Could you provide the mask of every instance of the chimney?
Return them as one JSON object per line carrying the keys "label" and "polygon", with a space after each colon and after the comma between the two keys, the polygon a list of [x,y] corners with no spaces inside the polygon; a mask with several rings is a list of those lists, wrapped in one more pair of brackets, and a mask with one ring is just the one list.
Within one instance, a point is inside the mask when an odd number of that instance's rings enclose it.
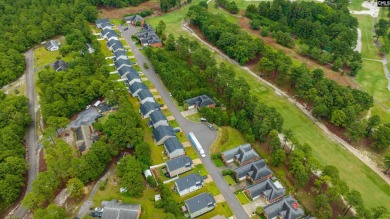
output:
{"label": "chimney", "polygon": [[295,203],[292,203],[292,205],[294,209],[298,209],[299,208],[299,204],[297,202],[293,202]]}

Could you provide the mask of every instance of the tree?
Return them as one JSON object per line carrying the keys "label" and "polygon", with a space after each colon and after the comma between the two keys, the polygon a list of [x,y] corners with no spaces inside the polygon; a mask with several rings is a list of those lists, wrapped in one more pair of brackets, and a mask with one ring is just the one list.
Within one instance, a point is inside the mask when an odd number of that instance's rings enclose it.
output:
{"label": "tree", "polygon": [[373,131],[380,125],[381,121],[381,120],[380,116],[376,115],[372,115],[368,120],[367,123],[366,136],[371,136]]}
{"label": "tree", "polygon": [[388,155],[385,155],[384,160],[384,165],[386,170],[385,171],[386,174],[390,168],[390,154],[386,154]]}
{"label": "tree", "polygon": [[163,20],[160,20],[157,27],[156,28],[156,32],[158,35],[162,35],[165,29],[166,29],[166,25]]}
{"label": "tree", "polygon": [[373,218],[376,219],[383,218],[385,216],[389,215],[389,212],[387,208],[383,206],[376,206],[378,207],[371,208],[371,211],[373,215]]}
{"label": "tree", "polygon": [[345,121],[347,118],[346,113],[345,115],[344,111],[340,110],[336,110],[332,112],[332,114],[330,122],[337,126],[343,126],[345,125]]}
{"label": "tree", "polygon": [[294,173],[294,178],[296,182],[297,187],[303,187],[308,182],[309,178],[309,176],[307,172],[305,167],[304,166],[301,162],[295,162],[291,165],[293,165],[292,169],[293,175]]}
{"label": "tree", "polygon": [[168,51],[173,51],[177,48],[174,47],[176,46],[175,43],[175,39],[173,35],[171,34],[169,34],[167,40],[165,42],[165,46]]}
{"label": "tree", "polygon": [[143,165],[132,156],[124,156],[120,161],[117,166],[117,174],[121,179],[121,185],[122,187],[126,187],[130,196],[135,197],[141,197],[145,188],[145,184],[142,173],[143,171]]}
{"label": "tree", "polygon": [[203,0],[199,2],[199,5],[205,8],[208,8],[208,4],[207,1]]}
{"label": "tree", "polygon": [[275,66],[273,62],[267,58],[265,57],[264,57],[259,61],[258,65],[258,69],[263,72],[264,72],[268,75],[274,71],[275,70]]}
{"label": "tree", "polygon": [[387,34],[389,25],[387,21],[383,19],[380,19],[378,23],[375,26],[375,32],[377,36],[376,39],[377,42],[379,38],[379,37],[384,36]]}
{"label": "tree", "polygon": [[69,195],[74,198],[81,198],[84,192],[84,184],[77,178],[73,178],[69,180],[67,184],[67,190]]}
{"label": "tree", "polygon": [[372,144],[372,146],[378,149],[382,149],[390,147],[390,124],[384,124],[386,125],[382,125],[374,132],[373,137],[374,141]]}
{"label": "tree", "polygon": [[281,149],[278,149],[272,153],[271,157],[272,161],[271,161],[273,166],[278,166],[284,162],[286,157],[285,151]]}
{"label": "tree", "polygon": [[250,21],[251,29],[255,30],[259,30],[260,26],[260,20],[259,19],[255,19]]}
{"label": "tree", "polygon": [[344,210],[343,208],[343,212],[345,209],[344,216],[348,213],[348,212],[351,207],[354,207],[362,205],[363,201],[363,200],[360,193],[356,190],[352,189],[346,195],[345,200],[346,200],[348,204]]}
{"label": "tree", "polygon": [[324,175],[321,176],[315,180],[314,184],[318,189],[318,194],[320,194],[326,185],[332,181],[330,176]]}
{"label": "tree", "polygon": [[284,139],[284,144],[283,149],[284,149],[288,141],[293,137],[293,133],[292,130],[288,129],[283,131]]}
{"label": "tree", "polygon": [[367,129],[367,127],[365,123],[361,121],[356,121],[347,126],[347,134],[346,134],[350,139],[351,141],[355,142],[361,140],[365,135],[365,133]]}
{"label": "tree", "polygon": [[50,204],[47,208],[43,209],[37,209],[34,213],[34,218],[47,219],[62,219],[67,218],[65,208],[58,206],[54,204]]}
{"label": "tree", "polygon": [[258,206],[256,209],[256,214],[258,215],[262,215],[264,212],[264,208],[262,206]]}
{"label": "tree", "polygon": [[320,218],[329,219],[327,218],[332,218],[332,214],[333,214],[331,206],[329,205],[329,201],[327,196],[323,194],[319,194],[315,199],[316,216],[317,216]]}

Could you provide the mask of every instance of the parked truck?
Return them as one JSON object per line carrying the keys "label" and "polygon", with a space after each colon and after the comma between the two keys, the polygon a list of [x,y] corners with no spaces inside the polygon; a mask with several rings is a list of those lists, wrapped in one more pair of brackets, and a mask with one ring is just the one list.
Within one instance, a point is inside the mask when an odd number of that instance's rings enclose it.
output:
{"label": "parked truck", "polygon": [[201,156],[201,157],[205,157],[205,153],[203,149],[201,144],[199,142],[195,136],[193,132],[190,132],[188,136],[190,141],[194,147],[198,150]]}

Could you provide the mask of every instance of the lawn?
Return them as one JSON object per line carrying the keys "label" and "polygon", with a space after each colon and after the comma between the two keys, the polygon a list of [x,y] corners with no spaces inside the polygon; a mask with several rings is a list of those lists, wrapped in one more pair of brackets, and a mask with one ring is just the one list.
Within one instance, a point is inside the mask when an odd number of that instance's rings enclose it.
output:
{"label": "lawn", "polygon": [[224,215],[225,217],[229,217],[233,215],[232,211],[231,210],[226,202],[221,202],[223,203],[217,203],[215,209],[199,217],[196,218],[199,219],[209,219],[217,215]]}
{"label": "lawn", "polygon": [[245,192],[238,192],[240,193],[236,194],[236,196],[240,203],[243,205],[250,203],[250,201],[244,193]]}
{"label": "lawn", "polygon": [[[168,121],[169,125],[173,127],[174,128],[179,127],[179,126],[176,120],[172,120]],[[167,116],[169,115],[164,114]],[[184,143],[186,141],[185,139]]]}
{"label": "lawn", "polygon": [[[67,62],[71,60],[71,58],[69,57],[62,57],[59,50],[55,51],[49,51],[44,47],[46,46],[42,45],[35,49],[34,50],[34,68],[37,69],[43,68],[45,66],[55,62],[58,59],[56,58],[60,58]],[[56,40],[60,41],[62,45],[60,46],[66,45],[66,41],[62,38],[56,38]]]}
{"label": "lawn", "polygon": [[[173,196],[177,203],[181,203],[188,199],[189,199],[198,195],[202,193],[207,192],[215,196],[220,194],[220,192],[214,182],[209,182],[211,183],[205,183],[203,187],[200,189],[190,193],[183,196],[179,196],[179,194],[175,192]],[[172,184],[172,188],[174,185],[174,183],[169,183]]]}
{"label": "lawn", "polygon": [[352,0],[349,7],[350,10],[360,11],[363,10],[369,10],[366,8],[362,7],[362,4],[364,0]]}
{"label": "lawn", "polygon": [[113,56],[113,55],[109,49],[107,48],[106,41],[104,40],[100,40],[98,41],[101,46],[101,50],[104,56],[108,57]]}
{"label": "lawn", "polygon": [[361,55],[362,53],[362,58],[378,59],[382,59],[379,55],[378,48],[373,44],[375,40],[375,33],[373,32],[374,22],[374,18],[368,15],[352,15],[357,18],[359,23],[359,28],[361,29],[362,33],[362,50]]}
{"label": "lawn", "polygon": [[221,167],[225,165],[224,164],[223,161],[219,158],[214,158],[216,159],[212,159],[212,160],[217,167]]}
{"label": "lawn", "polygon": [[143,197],[139,198],[132,198],[126,195],[119,192],[119,179],[115,175],[109,176],[109,181],[107,185],[105,190],[98,190],[93,199],[93,206],[96,207],[100,206],[101,202],[104,200],[111,200],[113,199],[120,200],[124,203],[139,204],[141,205],[142,212],[140,217],[141,219],[158,218],[163,218],[166,214],[163,209],[158,209],[154,207],[154,195],[158,194],[154,189],[148,188],[144,191]]}
{"label": "lawn", "polygon": [[184,132],[180,132],[176,133],[176,135],[180,142],[184,142],[188,141],[186,136]]}
{"label": "lawn", "polygon": [[237,184],[236,183],[234,179],[229,175],[225,175],[224,178],[226,182],[227,182],[229,186],[233,186]]}
{"label": "lawn", "polygon": [[221,153],[222,152],[240,145],[246,143],[247,143],[245,139],[241,133],[236,129],[229,127],[221,127],[218,131],[218,136],[217,140],[213,143],[210,149],[210,153],[213,154]]}
{"label": "lawn", "polygon": [[200,119],[201,117],[199,113],[195,113],[195,114],[190,115],[185,118],[187,119],[194,122],[200,122]]}
{"label": "lawn", "polygon": [[197,159],[198,157],[198,155],[195,150],[192,146],[188,147],[185,147],[186,155],[192,159]]}

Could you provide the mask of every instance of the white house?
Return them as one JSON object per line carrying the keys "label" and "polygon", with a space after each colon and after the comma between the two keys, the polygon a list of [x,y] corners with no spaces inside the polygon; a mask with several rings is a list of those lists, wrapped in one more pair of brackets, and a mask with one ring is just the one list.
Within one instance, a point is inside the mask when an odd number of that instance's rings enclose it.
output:
{"label": "white house", "polygon": [[193,173],[181,178],[177,179],[175,182],[175,188],[179,195],[182,196],[197,190],[203,187],[203,179],[199,174]]}

